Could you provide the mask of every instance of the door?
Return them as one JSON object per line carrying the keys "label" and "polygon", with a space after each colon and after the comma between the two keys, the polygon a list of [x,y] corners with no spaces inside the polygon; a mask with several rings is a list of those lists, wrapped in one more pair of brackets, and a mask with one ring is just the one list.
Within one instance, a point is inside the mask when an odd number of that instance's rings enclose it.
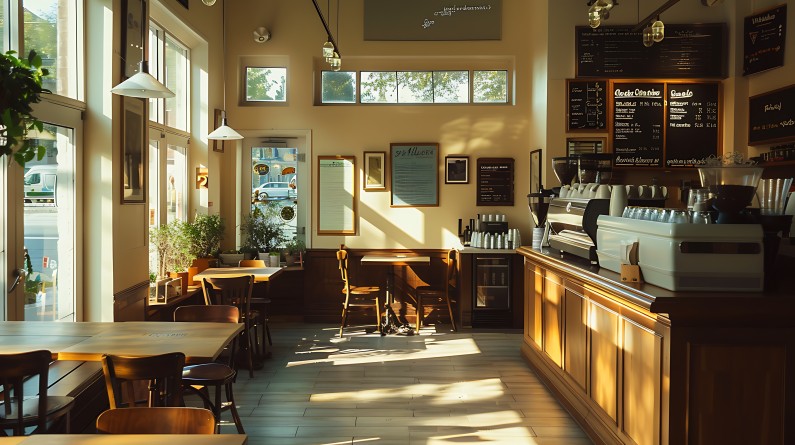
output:
{"label": "door", "polygon": [[[54,112],[55,106],[42,103],[35,113],[45,123],[42,131],[28,134],[33,143],[46,147],[44,159],[29,161],[24,168],[8,162],[4,157],[0,171],[0,212],[3,220],[0,240],[0,265],[4,271],[0,283],[4,320],[46,320],[75,321],[79,308],[76,299],[78,282],[76,246],[81,245],[77,227],[76,160],[76,147],[79,143],[80,113],[76,110]],[[25,199],[27,189],[34,190],[35,198]],[[60,125],[51,123],[49,117],[57,117]]]}

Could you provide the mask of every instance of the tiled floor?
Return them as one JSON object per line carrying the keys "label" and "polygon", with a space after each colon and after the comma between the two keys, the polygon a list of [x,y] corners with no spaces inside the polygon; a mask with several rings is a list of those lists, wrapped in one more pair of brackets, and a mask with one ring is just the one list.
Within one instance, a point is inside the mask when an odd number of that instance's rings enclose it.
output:
{"label": "tiled floor", "polygon": [[[235,387],[236,396],[250,444],[287,445],[377,444],[420,445],[479,443],[521,445],[591,444],[581,429],[541,383],[520,356],[521,333],[451,332],[442,329],[426,328],[419,335],[405,336],[369,334],[355,328],[347,329],[344,339],[337,338],[338,327],[316,324],[275,323],[271,328],[274,338],[273,355],[251,380],[246,372],[241,372]],[[223,427],[223,433],[235,433],[234,426]]]}

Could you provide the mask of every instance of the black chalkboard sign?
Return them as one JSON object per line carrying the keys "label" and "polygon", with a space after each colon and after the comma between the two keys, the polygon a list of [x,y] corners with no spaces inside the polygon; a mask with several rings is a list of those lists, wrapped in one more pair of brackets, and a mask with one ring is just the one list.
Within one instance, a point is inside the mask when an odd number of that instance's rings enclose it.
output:
{"label": "black chalkboard sign", "polygon": [[612,144],[616,166],[641,166],[656,167],[662,165],[663,144],[664,104],[665,84],[661,82],[621,82],[617,81],[612,83],[612,90],[610,96],[612,104]]}
{"label": "black chalkboard sign", "polygon": [[500,40],[502,36],[502,0],[469,0],[465,2],[458,2],[447,0],[402,0],[398,1],[376,0],[364,0],[364,25],[363,34],[364,40],[411,41]]}
{"label": "black chalkboard sign", "polygon": [[588,26],[576,26],[576,77],[645,78],[727,78],[727,61],[726,24],[696,24],[678,25],[665,23],[665,39],[646,48],[642,43],[642,31],[632,32],[633,26],[601,26],[595,29]]}
{"label": "black chalkboard sign", "polygon": [[719,107],[721,90],[719,82],[695,82],[691,83],[666,83],[666,95],[668,99],[665,138],[665,167],[690,167],[703,165],[706,158],[712,155],[717,156],[720,144]]}
{"label": "black chalkboard sign", "polygon": [[786,34],[786,27],[787,5],[784,4],[764,12],[744,18],[744,52],[743,75],[751,74],[782,66],[784,62],[784,50]]}
{"label": "black chalkboard sign", "polygon": [[783,142],[795,141],[795,84],[787,87],[751,97],[749,101],[749,145],[765,144]]}
{"label": "black chalkboard sign", "polygon": [[585,130],[590,131],[607,131],[607,80],[581,80],[567,79],[567,131]]}
{"label": "black chalkboard sign", "polygon": [[477,206],[514,206],[514,158],[479,158],[477,161]]}

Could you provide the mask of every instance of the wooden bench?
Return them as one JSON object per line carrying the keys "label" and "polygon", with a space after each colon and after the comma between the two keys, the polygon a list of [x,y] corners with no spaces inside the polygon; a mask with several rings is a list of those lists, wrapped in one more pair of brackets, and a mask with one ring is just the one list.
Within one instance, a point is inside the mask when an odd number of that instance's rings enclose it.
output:
{"label": "wooden bench", "polygon": [[[70,413],[70,433],[79,433],[93,430],[97,416],[109,406],[101,362],[72,361],[68,360],[56,360],[50,364],[48,380],[49,382],[48,395],[63,396],[70,396],[75,398],[75,404]],[[38,376],[26,380],[24,388],[25,394],[32,395],[37,393],[38,387]]]}

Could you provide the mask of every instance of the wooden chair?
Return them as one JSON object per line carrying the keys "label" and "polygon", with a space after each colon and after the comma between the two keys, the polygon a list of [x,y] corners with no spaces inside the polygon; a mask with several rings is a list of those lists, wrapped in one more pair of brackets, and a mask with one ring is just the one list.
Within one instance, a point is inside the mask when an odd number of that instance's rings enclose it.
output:
{"label": "wooden chair", "polygon": [[241,315],[239,321],[244,323],[243,337],[250,377],[253,377],[255,342],[251,335],[251,330],[254,325],[253,315],[250,309],[250,305],[254,280],[254,275],[242,275],[244,276],[229,277],[204,278],[202,285],[206,305],[231,305],[237,307]]}
{"label": "wooden chair", "polygon": [[[229,348],[229,353],[225,363],[206,363],[184,366],[182,380],[184,388],[197,394],[202,400],[206,408],[211,409],[216,421],[216,432],[220,432],[222,410],[230,410],[233,420],[239,434],[245,434],[243,426],[236,407],[236,403],[234,399],[233,386],[236,376],[236,372],[233,368],[235,358],[236,340],[233,340]],[[197,305],[180,307],[175,310],[174,317],[175,322],[205,322],[238,323],[240,319],[238,307],[226,305]],[[209,387],[215,387],[214,401],[210,399]],[[223,387],[226,398],[226,404],[221,399],[221,391]]]}
{"label": "wooden chair", "polygon": [[453,248],[447,252],[446,267],[446,275],[441,287],[427,286],[419,286],[415,288],[415,292],[417,304],[416,309],[416,329],[419,333],[424,316],[424,307],[447,307],[448,312],[452,326],[454,331],[457,331],[451,301],[451,288],[457,289],[457,276],[456,259],[457,253]]}
{"label": "wooden chair", "polygon": [[[38,350],[29,352],[14,354],[0,354],[0,381],[3,391],[0,395],[0,435],[5,435],[4,430],[9,429],[13,431],[13,435],[21,436],[25,434],[25,428],[35,426],[33,433],[45,433],[48,428],[47,424],[64,418],[66,425],[66,432],[69,433],[69,413],[74,405],[74,398],[66,396],[47,396],[49,367],[52,360],[52,352],[45,350]],[[25,394],[23,389],[24,381],[35,375],[38,379],[38,395],[31,397]]]}
{"label": "wooden chair", "polygon": [[[139,406],[145,403],[148,407],[165,406],[183,406],[182,391],[182,374],[185,363],[185,355],[179,352],[142,357],[130,357],[110,355],[102,355],[102,362],[110,406],[111,409]],[[148,383],[146,399],[139,398],[142,381]]]}
{"label": "wooden chair", "polygon": [[376,327],[380,327],[381,321],[381,308],[379,295],[381,291],[380,287],[376,286],[355,286],[350,284],[348,269],[348,253],[344,248],[342,244],[336,254],[339,264],[339,268],[343,285],[342,292],[345,296],[343,304],[341,327],[339,336],[343,337],[343,330],[346,325],[349,309],[353,307],[373,308],[375,310],[377,322]]}
{"label": "wooden chair", "polygon": [[[264,343],[266,335],[269,346],[272,346],[272,339],[269,327],[269,318],[267,314],[266,306],[273,302],[267,296],[267,283],[259,282],[255,282],[252,294],[252,305],[255,301],[257,306],[262,310],[252,310],[255,323],[255,328],[260,328],[260,336],[257,338],[259,350],[264,354]],[[258,267],[262,268],[267,267],[264,260],[256,259],[245,259],[238,262],[238,267]],[[258,320],[259,324],[256,323]]]}
{"label": "wooden chair", "polygon": [[[187,407],[135,407],[120,409],[110,409],[103,412],[97,417],[96,428],[98,433],[111,434],[215,434],[216,423],[213,413],[206,409]],[[140,442],[145,443],[144,438]]]}

